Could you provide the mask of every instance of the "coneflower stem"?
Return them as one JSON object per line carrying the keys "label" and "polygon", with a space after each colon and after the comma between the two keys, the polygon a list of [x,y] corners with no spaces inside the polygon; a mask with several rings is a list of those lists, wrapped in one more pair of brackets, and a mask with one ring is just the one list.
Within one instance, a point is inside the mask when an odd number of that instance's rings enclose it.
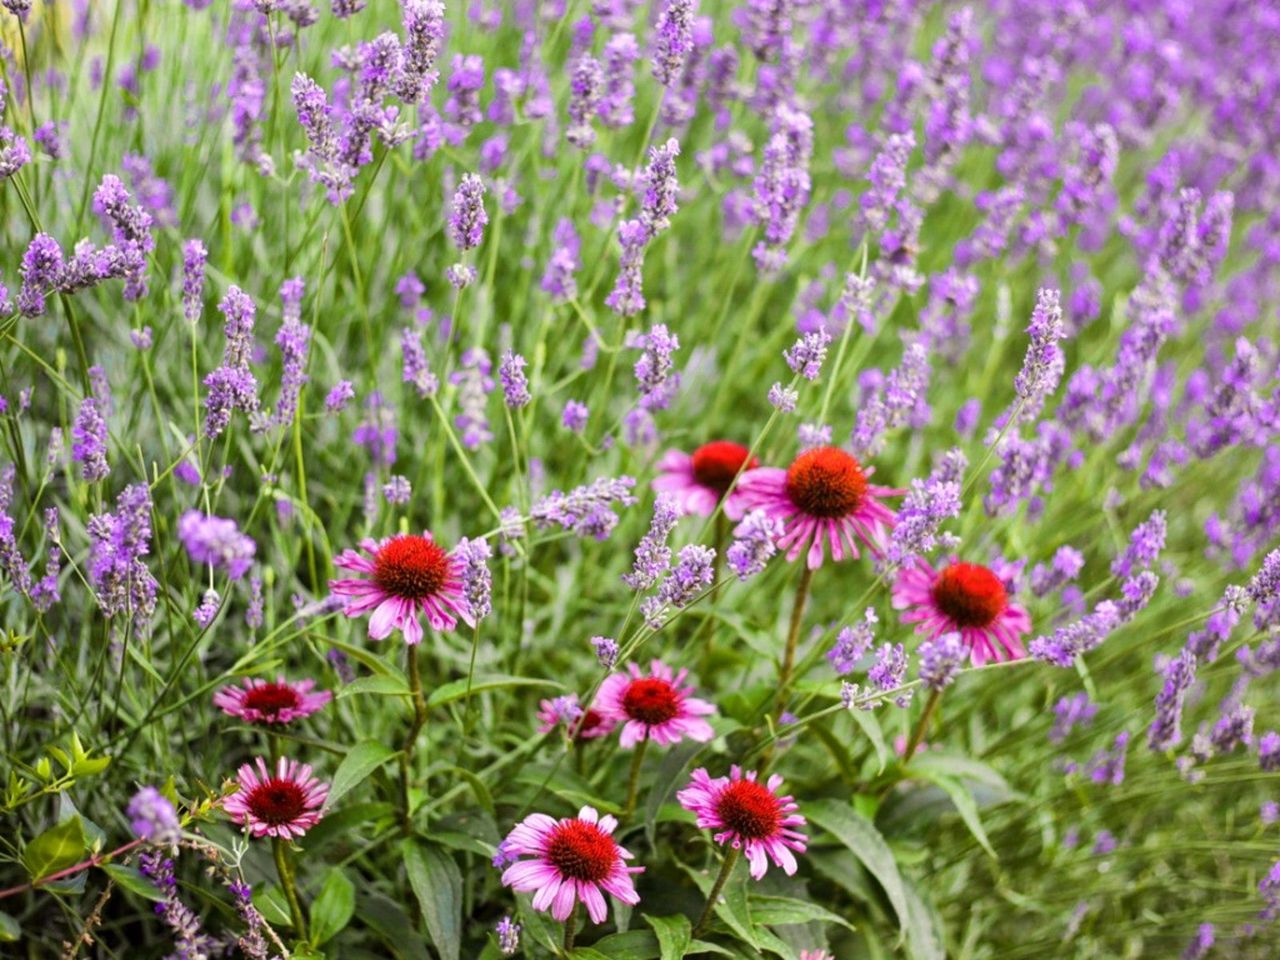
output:
{"label": "coneflower stem", "polygon": [[288,841],[280,837],[273,837],[273,851],[281,886],[289,906],[293,928],[299,939],[305,940],[307,936],[305,917],[297,894],[293,869],[289,857]]}
{"label": "coneflower stem", "polygon": [[577,909],[576,905],[564,922],[564,930],[563,953],[567,956],[573,950],[576,933]]}
{"label": "coneflower stem", "polygon": [[941,690],[932,690],[922,714],[910,737],[903,755],[902,762],[904,766],[909,763],[922,742],[929,723],[938,705],[941,694]]}
{"label": "coneflower stem", "polygon": [[402,832],[407,835],[413,831],[410,810],[409,785],[413,758],[418,736],[427,719],[427,702],[423,692],[418,659],[418,645],[408,645],[409,682],[414,712],[406,739],[400,755],[401,779],[401,822]]}
{"label": "coneflower stem", "polygon": [[692,937],[696,939],[703,933],[713,914],[717,901],[735,866],[740,853],[740,848],[729,846],[726,851],[720,871],[710,891],[704,908],[692,931]]}
{"label": "coneflower stem", "polygon": [[779,676],[777,696],[777,710],[779,717],[785,709],[787,693],[794,669],[796,649],[804,612],[814,571],[805,564],[797,587],[793,605],[783,661]]}
{"label": "coneflower stem", "polygon": [[646,738],[640,741],[633,752],[628,783],[627,796],[622,817],[624,821],[629,819],[634,812],[637,797],[639,777],[648,740],[647,735]]}

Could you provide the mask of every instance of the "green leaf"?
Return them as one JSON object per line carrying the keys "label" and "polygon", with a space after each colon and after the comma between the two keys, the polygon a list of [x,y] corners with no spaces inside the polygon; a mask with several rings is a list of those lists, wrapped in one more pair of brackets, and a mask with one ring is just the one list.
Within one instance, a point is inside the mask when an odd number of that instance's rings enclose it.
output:
{"label": "green leaf", "polygon": [[860,728],[870,741],[876,753],[878,765],[877,775],[883,773],[887,766],[890,757],[890,753],[882,732],[879,721],[874,712],[855,709],[846,712]]}
{"label": "green leaf", "polygon": [[750,901],[752,919],[758,924],[777,926],[803,924],[813,921],[837,924],[853,930],[853,925],[844,918],[810,901],[774,896],[751,896]]}
{"label": "green leaf", "polygon": [[[715,914],[740,938],[753,947],[758,946],[749,907],[746,886],[747,873],[746,864],[740,860],[736,863],[728,881],[724,885],[720,900],[715,906]],[[682,864],[682,866],[698,886],[705,897],[709,895],[714,879],[705,873]]]}
{"label": "green leaf", "polygon": [[331,807],[343,796],[366,779],[377,768],[395,756],[398,752],[379,741],[370,739],[361,742],[351,749],[336,770],[330,789],[327,803]]}
{"label": "green leaf", "polygon": [[378,675],[360,678],[349,684],[344,685],[337,693],[337,699],[358,695],[389,696],[397,696],[408,697],[412,695],[407,683],[402,677]]}
{"label": "green leaf", "polygon": [[33,881],[38,881],[78,862],[86,853],[87,843],[83,822],[79,816],[75,815],[53,826],[28,844],[23,854],[23,861]]}
{"label": "green leaf", "polygon": [[362,894],[359,901],[359,910],[361,921],[378,934],[390,949],[388,956],[393,956],[406,960],[430,960],[424,939],[414,930],[412,921],[401,904],[381,894]]}
{"label": "green leaf", "polygon": [[[474,677],[470,688],[473,695],[490,690],[516,686],[530,686],[563,688],[563,684],[554,681],[501,675]],[[462,678],[436,688],[428,698],[428,706],[436,706],[465,698],[467,694],[467,678]]]}
{"label": "green leaf", "polygon": [[428,932],[443,960],[459,960],[461,941],[462,875],[455,861],[439,847],[410,840],[403,844],[402,851],[411,886],[419,902]]}
{"label": "green leaf", "polygon": [[21,934],[21,930],[17,920],[8,914],[0,911],[0,942],[17,942]]}
{"label": "green leaf", "polygon": [[664,754],[645,801],[643,818],[645,834],[650,846],[654,845],[655,827],[659,811],[670,795],[676,784],[685,782],[688,778],[687,771],[699,754],[710,745],[690,741],[684,741]]}
{"label": "green leaf", "polygon": [[335,867],[328,870],[319,893],[312,904],[310,914],[312,943],[318,946],[330,940],[347,926],[354,914],[355,906],[355,887],[341,870]]}
{"label": "green leaf", "polygon": [[978,814],[977,804],[968,788],[957,779],[925,770],[916,771],[943,790],[948,795],[960,816],[974,837],[991,858],[999,859],[991,845]]}
{"label": "green leaf", "polygon": [[914,887],[908,884],[905,888],[910,919],[909,952],[913,960],[946,960],[946,953],[936,916],[924,902]]}
{"label": "green leaf", "polygon": [[532,894],[517,894],[516,898],[519,909],[520,919],[524,929],[524,935],[529,942],[538,944],[557,954],[560,949],[560,942],[557,932],[553,932],[544,913],[534,910],[531,905]]}
{"label": "green leaf", "polygon": [[279,885],[274,883],[270,883],[262,886],[255,886],[252,895],[252,903],[270,924],[281,927],[291,927],[292,921],[287,901]]}
{"label": "green leaf", "polygon": [[[658,960],[662,956],[660,943],[653,932],[646,930],[637,930],[624,933],[611,935],[603,938],[595,943],[593,949],[602,953],[612,960]],[[685,955],[714,954],[726,956],[734,956],[731,952],[716,944],[698,940],[690,940]]]}
{"label": "green leaf", "polygon": [[1013,791],[1002,775],[985,763],[965,757],[937,753],[930,751],[919,755],[913,759],[910,769],[917,773],[922,771],[962,779],[969,779],[989,787],[1004,799],[1014,796]]}
{"label": "green leaf", "polygon": [[682,915],[667,917],[656,917],[645,914],[645,919],[654,930],[660,949],[660,960],[681,960],[692,940],[692,930],[690,920]]}
{"label": "green leaf", "polygon": [[850,807],[833,800],[820,800],[805,805],[803,812],[808,820],[825,830],[842,843],[866,868],[876,879],[884,890],[904,932],[908,918],[907,900],[901,875],[891,850],[872,822],[861,816]]}
{"label": "green leaf", "polygon": [[492,816],[495,812],[495,806],[493,798],[488,788],[474,772],[465,768],[453,765],[444,768],[443,772],[455,774],[468,783],[479,805]]}
{"label": "green leaf", "polygon": [[100,866],[120,887],[146,899],[159,902],[165,899],[164,894],[135,868],[121,864],[107,863]]}

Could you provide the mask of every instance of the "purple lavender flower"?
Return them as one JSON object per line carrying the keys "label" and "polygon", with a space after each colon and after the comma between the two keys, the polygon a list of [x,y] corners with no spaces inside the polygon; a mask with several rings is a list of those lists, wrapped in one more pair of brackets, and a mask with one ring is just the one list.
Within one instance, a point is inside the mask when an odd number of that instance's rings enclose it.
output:
{"label": "purple lavender flower", "polygon": [[249,569],[256,553],[256,544],[248,535],[241,533],[234,519],[207,515],[197,510],[189,510],[181,516],[178,526],[178,535],[192,560],[197,563],[201,563],[226,570],[229,577],[234,580],[240,579]]}
{"label": "purple lavender flower", "polygon": [[799,397],[799,392],[776,381],[770,388],[768,392],[768,401],[778,411],[785,414],[793,413],[796,409]]}
{"label": "purple lavender flower", "polygon": [[109,618],[126,611],[131,613],[136,631],[145,634],[155,610],[158,585],[143,561],[150,551],[151,525],[151,500],[147,484],[141,483],[126,488],[117,498],[115,512],[93,515],[86,526],[91,544],[89,577],[104,615]]}
{"label": "purple lavender flower", "polygon": [[1196,934],[1181,955],[1181,960],[1204,960],[1215,943],[1215,926],[1211,923],[1204,923],[1199,926]]}
{"label": "purple lavender flower", "polygon": [[111,473],[106,454],[108,439],[107,425],[100,406],[101,401],[95,396],[90,395],[83,398],[76,418],[72,427],[72,460],[82,463],[82,477],[87,482],[99,482]]}
{"label": "purple lavender flower", "polygon": [[1059,294],[1057,290],[1041,289],[1037,295],[1037,302],[1027,329],[1030,339],[1023,365],[1014,382],[1018,405],[997,420],[1000,425],[1031,422],[1038,417],[1046,398],[1057,386],[1062,374],[1063,358],[1057,342],[1065,337]]}
{"label": "purple lavender flower", "polygon": [[935,549],[940,541],[938,530],[946,520],[959,516],[962,507],[960,482],[967,467],[967,459],[959,448],[953,448],[939,462],[926,480],[913,479],[896,518],[884,557],[887,567],[900,568],[916,557],[924,555]]}
{"label": "purple lavender flower", "polygon": [[808,201],[811,189],[809,168],[813,152],[813,123],[808,114],[781,104],[774,118],[773,131],[765,146],[759,171],[753,182],[753,215],[763,234],[753,253],[758,269],[765,273],[774,273],[781,269],[786,259],[785,246],[795,232],[801,211]]}
{"label": "purple lavender flower", "polygon": [[[908,658],[903,645],[884,643],[879,650],[876,662],[868,672],[868,677],[879,691],[891,691],[903,685],[908,671]],[[897,705],[905,708],[911,700],[912,690],[908,690],[894,700]]]}
{"label": "purple lavender flower", "polygon": [[1164,547],[1166,535],[1166,519],[1164,511],[1155,510],[1148,519],[1133,530],[1130,540],[1123,553],[1114,559],[1110,571],[1117,577],[1129,577],[1135,570],[1148,569],[1152,566]]}
{"label": "purple lavender flower", "polygon": [[24,254],[19,272],[22,279],[22,284],[17,299],[18,308],[23,315],[29,317],[41,316],[46,312],[46,294],[60,283],[63,270],[63,253],[57,241],[47,234],[39,233],[33,239]]}
{"label": "purple lavender flower", "polygon": [[1100,751],[1091,759],[1088,768],[1090,779],[1097,784],[1121,785],[1124,781],[1127,749],[1130,736],[1127,731],[1122,731],[1116,735],[1111,748]]}
{"label": "purple lavender flower", "polygon": [[616,665],[620,651],[617,641],[611,638],[603,636],[596,636],[591,638],[590,642],[593,648],[598,663],[606,670],[612,670]]}
{"label": "purple lavender flower", "polygon": [[582,150],[586,150],[595,142],[596,134],[590,123],[603,98],[605,81],[604,68],[596,58],[583,53],[573,64],[570,85],[571,97],[568,109],[570,122],[565,135],[569,143]]}
{"label": "purple lavender flower", "polygon": [[190,323],[195,324],[200,317],[203,308],[202,297],[205,280],[205,266],[207,259],[207,251],[203,243],[198,239],[189,239],[183,245],[183,277],[182,300],[184,317]]}
{"label": "purple lavender flower", "polygon": [[464,595],[473,618],[478,622],[489,615],[492,610],[492,576],[487,563],[493,554],[487,540],[480,538],[471,539],[463,537],[458,543],[455,549],[455,555],[461,560],[462,568],[461,577]]}
{"label": "purple lavender flower", "polygon": [[514,410],[528,405],[532,399],[528,385],[528,379],[524,372],[527,362],[523,357],[509,350],[504,355],[500,364],[499,373],[506,405]]}
{"label": "purple lavender flower", "polygon": [[875,641],[875,631],[879,622],[873,608],[868,607],[861,622],[851,626],[844,626],[838,631],[833,647],[825,656],[838,675],[845,675],[853,671],[871,648]]}
{"label": "purple lavender flower", "polygon": [[159,846],[169,845],[176,841],[180,832],[180,822],[172,803],[154,787],[145,785],[131,799],[126,809],[134,835],[140,839]]}
{"label": "purple lavender flower", "polygon": [[1164,684],[1155,701],[1155,715],[1148,732],[1148,745],[1152,751],[1168,750],[1182,741],[1181,716],[1186,695],[1195,681],[1197,664],[1195,656],[1189,650],[1184,650],[1164,667]]}
{"label": "purple lavender flower", "polygon": [[667,0],[660,13],[653,33],[652,67],[654,75],[662,85],[671,88],[682,75],[686,59],[693,48],[693,25],[696,0]]}
{"label": "purple lavender flower", "polygon": [[258,383],[249,366],[253,344],[253,333],[256,311],[253,301],[236,286],[232,285],[218,307],[225,317],[226,340],[222,365],[205,377],[204,384],[209,390],[206,400],[205,436],[210,439],[217,438],[226,428],[234,411],[239,410],[251,415],[258,410]]}
{"label": "purple lavender flower", "polygon": [[1280,734],[1273,730],[1266,733],[1258,740],[1258,753],[1259,765],[1264,772],[1273,772],[1280,771]]}
{"label": "purple lavender flower", "polygon": [[650,147],[648,163],[640,178],[643,189],[640,219],[647,226],[650,238],[670,227],[670,217],[676,212],[679,189],[674,159],[680,155],[679,142],[670,137],[664,144]]}
{"label": "purple lavender flower", "polygon": [[400,340],[402,356],[402,381],[413,385],[419,397],[424,398],[434,397],[439,389],[439,380],[431,370],[422,344],[421,331],[410,327],[403,327]]}
{"label": "purple lavender flower", "polygon": [[462,443],[468,449],[473,450],[493,440],[487,416],[487,396],[494,388],[494,382],[490,376],[492,366],[487,352],[479,348],[473,348],[463,352],[461,359],[461,368],[450,375],[450,382],[458,387],[457,399],[461,411],[453,420],[462,434]]}
{"label": "purple lavender flower", "polygon": [[643,352],[633,367],[640,394],[639,406],[649,411],[666,409],[680,384],[679,374],[674,369],[672,355],[679,346],[678,338],[669,332],[665,324],[654,324],[648,333],[640,337],[639,345]]}
{"label": "purple lavender flower", "polygon": [[625,32],[613,35],[603,48],[604,84],[603,94],[597,108],[597,114],[605,127],[617,129],[629,126],[634,120],[633,100],[635,95],[634,65],[640,56],[640,51],[634,34]]}
{"label": "purple lavender flower", "polygon": [[897,199],[904,189],[906,182],[906,165],[915,145],[914,134],[908,132],[890,135],[870,166],[867,176],[870,186],[860,199],[864,219],[869,229],[875,232],[881,232],[888,223],[891,212],[896,208]]}
{"label": "purple lavender flower", "polygon": [[330,413],[336,413],[346,408],[355,395],[354,387],[349,380],[340,380],[329,392],[326,396],[324,403],[326,411]]}
{"label": "purple lavender flower", "polygon": [[412,489],[410,481],[402,475],[391,475],[382,487],[382,493],[385,500],[390,504],[401,505],[409,502],[412,494]]}
{"label": "purple lavender flower", "polygon": [[513,921],[510,916],[504,916],[497,924],[495,928],[499,950],[503,956],[513,956],[519,949],[520,937],[522,925]]}
{"label": "purple lavender flower", "polygon": [[784,357],[791,370],[810,381],[816,381],[820,374],[822,365],[825,360],[828,346],[832,338],[824,328],[814,332],[805,334],[790,348],[784,352]]}
{"label": "purple lavender flower", "polygon": [[576,400],[571,400],[566,401],[562,414],[562,425],[567,429],[575,433],[580,433],[587,425],[589,418],[589,411],[586,405]]}
{"label": "purple lavender flower", "polygon": [[958,633],[946,633],[935,639],[923,641],[916,652],[920,660],[919,676],[924,685],[932,691],[940,691],[952,683],[969,657],[969,650]]}
{"label": "purple lavender flower", "polygon": [[646,303],[642,290],[644,254],[650,237],[649,227],[640,219],[630,219],[622,222],[617,230],[620,247],[619,273],[613,289],[606,298],[606,304],[622,317],[629,317],[644,309]]}
{"label": "purple lavender flower", "polygon": [[[710,586],[714,580],[714,562],[716,551],[712,548],[697,544],[690,544],[680,550],[676,564],[670,575],[662,582],[656,599],[663,605],[681,609],[693,602],[701,591]],[[652,623],[652,617],[645,616]]]}
{"label": "purple lavender flower", "polygon": [[781,520],[762,509],[756,509],[747,514],[734,529],[734,540],[726,550],[725,557],[729,567],[742,582],[763,571],[769,560],[777,553],[777,542],[784,534],[784,526]]}
{"label": "purple lavender flower", "polygon": [[1087,693],[1078,691],[1076,694],[1065,696],[1058,700],[1054,707],[1055,722],[1048,736],[1050,742],[1059,743],[1066,739],[1076,727],[1086,727],[1091,723],[1098,710],[1097,706],[1091,702]]}
{"label": "purple lavender flower", "polygon": [[397,95],[408,104],[416,104],[427,100],[438,78],[438,73],[434,68],[445,37],[445,6],[440,0],[405,0],[403,17],[404,41],[400,49],[399,75],[396,81]]}
{"label": "purple lavender flower", "polygon": [[878,453],[886,441],[885,431],[907,424],[922,424],[928,422],[928,405],[925,397],[930,375],[930,362],[927,347],[919,340],[905,345],[900,365],[889,373],[882,388],[875,390],[864,396],[851,437],[854,453],[865,458]]}
{"label": "purple lavender flower", "polygon": [[[530,509],[530,518],[541,528],[556,526],[579,535],[592,535],[601,540],[606,539],[616,521],[616,517],[609,508],[613,503],[631,505],[638,501],[631,493],[636,481],[632,477],[623,476],[616,478],[601,478],[566,493],[556,490],[534,502]],[[614,518],[611,525],[604,517],[604,513]]]}
{"label": "purple lavender flower", "polygon": [[677,499],[669,493],[661,493],[657,497],[649,529],[635,549],[635,558],[632,571],[622,576],[623,583],[637,592],[650,590],[668,571],[671,563],[671,550],[666,544],[680,517]]}
{"label": "purple lavender flower", "polygon": [[300,392],[309,379],[305,371],[310,346],[311,328],[300,321],[301,303],[304,292],[304,281],[300,278],[294,278],[281,285],[284,321],[275,339],[282,355],[282,369],[281,388],[274,413],[274,423],[279,426],[291,424],[296,414]]}

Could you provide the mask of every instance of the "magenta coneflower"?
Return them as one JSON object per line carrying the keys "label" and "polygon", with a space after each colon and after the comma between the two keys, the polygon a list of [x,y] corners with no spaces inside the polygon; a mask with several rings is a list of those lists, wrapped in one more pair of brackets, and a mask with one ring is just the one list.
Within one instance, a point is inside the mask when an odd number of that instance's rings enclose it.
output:
{"label": "magenta coneflower", "polygon": [[602,923],[608,915],[603,893],[608,893],[623,903],[635,906],[639,901],[631,875],[644,871],[642,867],[627,867],[623,861],[634,858],[631,853],[617,844],[612,835],[618,823],[613,816],[600,817],[594,808],[584,805],[576,818],[555,819],[544,814],[532,814],[514,827],[502,844],[504,854],[515,857],[528,855],[532,858],[514,863],[502,874],[502,883],[519,892],[535,892],[532,907],[540,912],[549,909],[556,920],[565,922],[580,900],[594,923]]}
{"label": "magenta coneflower", "polygon": [[594,708],[583,711],[580,705],[576,693],[551,699],[544,699],[540,701],[538,713],[539,733],[547,733],[563,723],[577,739],[591,739],[605,737],[616,727],[616,720],[603,714]]}
{"label": "magenta coneflower", "polygon": [[969,650],[973,664],[1022,658],[1027,655],[1019,636],[1030,632],[1032,626],[1029,614],[1022,606],[1010,602],[1003,582],[986,566],[953,561],[939,572],[923,559],[901,571],[893,588],[893,604],[896,609],[908,611],[901,616],[904,622],[920,624],[916,630],[932,639],[947,633],[958,633]]}
{"label": "magenta coneflower", "polygon": [[238,791],[223,802],[223,809],[236,822],[246,826],[255,837],[270,836],[285,839],[302,836],[322,818],[321,810],[329,792],[329,786],[313,777],[311,766],[281,757],[277,762],[274,774],[270,773],[265,760],[259,756],[256,760],[256,768],[250,764],[241,765],[238,772]]}
{"label": "magenta coneflower", "polygon": [[683,807],[696,815],[698,828],[713,830],[715,842],[722,844],[728,843],[747,857],[752,878],[759,880],[766,873],[768,857],[789,876],[796,872],[797,864],[792,851],[803,853],[806,848],[807,837],[793,829],[806,823],[792,797],[777,795],[784,778],[775,774],[764,784],[757,782],[757,772],[744,772],[734,764],[729,777],[711,778],[704,767],[694,770],[690,785],[677,792],[677,799]]}
{"label": "magenta coneflower", "polygon": [[697,448],[691,455],[675,449],[666,452],[658,465],[659,473],[651,485],[657,491],[676,495],[680,511],[687,515],[711,516],[739,473],[757,467],[759,462],[745,446],[729,441],[714,441]]}
{"label": "magenta coneflower", "polygon": [[253,678],[245,679],[244,686],[228,685],[215,693],[213,703],[227,714],[241,719],[250,724],[267,725],[284,725],[305,717],[319,710],[331,700],[332,694],[328,691],[311,692],[316,682],[310,679],[292,682],[280,677],[274,682]]}
{"label": "magenta coneflower", "polygon": [[453,631],[459,618],[472,627],[474,622],[463,588],[462,575],[463,561],[441,548],[428,533],[421,535],[400,534],[378,542],[367,538],[359,546],[369,557],[348,548],[333,560],[336,566],[368,575],[368,579],[342,579],[330,581],[330,588],[337,595],[346,597],[344,612],[350,618],[373,610],[368,629],[369,638],[384,639],[397,629],[401,630],[408,645],[418,644],[424,636],[418,613],[425,613],[429,626],[438,631]]}
{"label": "magenta coneflower", "polygon": [[596,708],[607,718],[623,724],[619,742],[626,749],[649,739],[661,745],[670,745],[686,738],[703,743],[714,738],[714,729],[702,717],[716,713],[714,705],[691,696],[693,687],[684,683],[689,671],[682,669],[677,673],[659,660],[653,660],[649,676],[643,676],[635,662],[628,665],[629,676],[619,673],[610,675],[602,684],[596,698]]}
{"label": "magenta coneflower", "polygon": [[787,551],[787,561],[795,561],[807,547],[807,568],[816,570],[824,562],[825,546],[829,542],[832,561],[859,557],[858,539],[879,553],[895,514],[877,499],[902,492],[868,483],[872,470],[863,468],[856,458],[837,447],[818,447],[800,453],[788,469],[761,467],[748,471],[739,480],[734,497],[726,505],[726,512],[735,520],[760,507],[785,524],[778,546]]}

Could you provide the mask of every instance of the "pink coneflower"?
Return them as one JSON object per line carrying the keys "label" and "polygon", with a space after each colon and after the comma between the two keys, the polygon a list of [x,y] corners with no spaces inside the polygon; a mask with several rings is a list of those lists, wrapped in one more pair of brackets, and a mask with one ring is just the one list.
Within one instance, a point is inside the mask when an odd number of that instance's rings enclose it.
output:
{"label": "pink coneflower", "polygon": [[734,497],[726,505],[726,512],[735,520],[760,507],[786,525],[777,546],[787,550],[787,561],[795,561],[807,547],[807,568],[816,570],[824,562],[825,546],[829,542],[832,561],[859,557],[858,539],[879,553],[895,514],[877,499],[902,492],[867,483],[872,470],[864,469],[856,458],[839,448],[827,446],[810,449],[799,454],[788,469],[761,467],[745,473],[739,480]]}
{"label": "pink coneflower", "polygon": [[270,836],[285,839],[302,836],[322,819],[321,809],[328,795],[329,786],[313,777],[311,766],[281,757],[277,762],[274,774],[269,773],[266,761],[260,757],[256,759],[256,770],[252,764],[243,764],[238,771],[238,791],[223,802],[223,809],[236,822],[247,826],[255,837]]}
{"label": "pink coneflower", "polygon": [[619,673],[610,675],[602,684],[596,699],[596,708],[607,718],[624,725],[619,740],[624,749],[650,739],[661,745],[670,745],[686,738],[703,743],[714,738],[714,729],[701,717],[716,713],[714,705],[691,696],[693,687],[684,683],[689,671],[682,669],[677,673],[659,660],[653,660],[649,676],[643,676],[635,662],[628,665],[629,676]]}
{"label": "pink coneflower", "polygon": [[309,679],[289,683],[282,677],[274,682],[253,678],[245,679],[244,686],[228,685],[214,694],[213,703],[227,714],[241,719],[248,723],[262,725],[284,725],[305,717],[319,710],[331,700],[332,694],[328,691],[311,692],[316,681]]}
{"label": "pink coneflower", "polygon": [[617,721],[594,708],[583,711],[575,693],[551,699],[541,699],[537,716],[540,722],[538,732],[546,733],[562,724],[572,731],[574,736],[579,739],[591,739],[605,737],[615,729]]}
{"label": "pink coneflower", "polygon": [[334,559],[335,566],[367,574],[369,579],[343,579],[330,581],[330,588],[336,594],[347,598],[343,612],[350,618],[372,610],[367,634],[374,639],[384,639],[397,629],[401,630],[408,645],[418,644],[424,636],[418,612],[425,613],[429,626],[438,631],[453,631],[459,618],[472,627],[474,622],[464,591],[462,578],[463,562],[436,544],[428,532],[421,536],[400,534],[378,542],[366,538],[359,546],[369,557],[348,548]]}
{"label": "pink coneflower", "polygon": [[969,650],[973,664],[1022,658],[1027,656],[1019,635],[1031,632],[1031,617],[1022,606],[1010,603],[1005,585],[998,576],[985,566],[953,561],[939,572],[923,559],[902,570],[893,588],[893,604],[896,609],[908,611],[902,615],[903,622],[918,623],[917,632],[926,634],[932,639],[947,633],[958,633]]}
{"label": "pink coneflower", "polygon": [[704,767],[694,770],[691,785],[677,792],[677,799],[683,807],[696,815],[698,828],[716,831],[713,835],[718,844],[728,843],[747,857],[752,878],[759,880],[766,873],[768,857],[789,876],[796,872],[797,864],[792,851],[803,853],[806,848],[807,837],[793,829],[806,823],[792,797],[777,795],[784,778],[775,774],[763,785],[758,782],[756,771],[745,773],[734,764],[729,777],[711,778]]}
{"label": "pink coneflower", "polygon": [[503,872],[502,882],[518,892],[536,892],[532,901],[533,909],[540,911],[550,910],[555,920],[566,921],[580,900],[594,923],[602,923],[608,915],[603,893],[608,893],[623,903],[634,906],[640,901],[631,876],[643,871],[644,867],[627,867],[623,861],[634,858],[631,853],[617,844],[612,835],[618,823],[613,816],[600,817],[594,808],[584,805],[576,818],[554,819],[544,814],[532,814],[514,827],[502,844],[503,853],[513,857],[526,855],[533,858],[514,863]]}
{"label": "pink coneflower", "polygon": [[714,441],[697,448],[691,455],[675,449],[666,452],[658,465],[659,473],[651,485],[657,491],[676,495],[680,511],[687,515],[711,516],[739,473],[756,468],[759,462],[745,446],[729,441]]}

